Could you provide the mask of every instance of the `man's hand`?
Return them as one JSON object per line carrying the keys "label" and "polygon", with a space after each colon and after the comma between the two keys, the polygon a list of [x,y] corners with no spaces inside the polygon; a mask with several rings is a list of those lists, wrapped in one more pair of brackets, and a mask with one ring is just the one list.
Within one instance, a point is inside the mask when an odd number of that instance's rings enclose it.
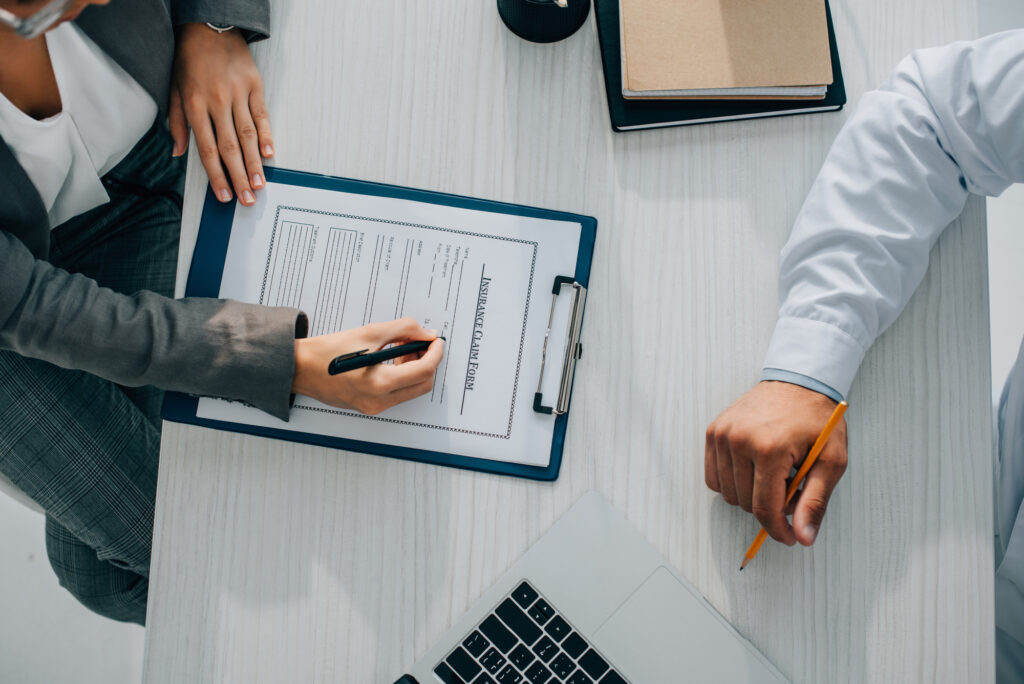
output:
{"label": "man's hand", "polygon": [[232,200],[231,186],[243,205],[255,204],[254,191],[264,187],[265,181],[261,158],[273,156],[273,143],[262,91],[262,80],[245,40],[236,28],[221,35],[204,24],[184,24],[179,30],[169,105],[169,124],[174,143],[174,157],[185,153],[190,125],[194,132],[200,156],[215,194],[222,203]]}
{"label": "man's hand", "polygon": [[[414,318],[406,318],[390,322],[371,324],[360,328],[295,341],[295,370],[292,392],[312,397],[324,403],[342,408],[352,408],[367,414],[379,413],[397,404],[430,392],[433,386],[435,371],[443,357],[443,342],[434,331],[423,329]],[[379,364],[330,376],[327,371],[330,361],[341,354],[365,349],[376,351],[388,345],[405,343],[418,340],[434,340],[428,349],[417,356],[411,355],[394,360],[394,364]]]}
{"label": "man's hand", "polygon": [[[804,545],[813,545],[832,491],[845,471],[847,463],[846,420],[842,420],[836,428],[788,509],[785,505],[785,492],[792,469],[800,465],[837,405],[831,399],[817,392],[785,382],[763,381],[745,394],[711,423],[706,432],[705,461],[705,480],[709,488],[720,493],[725,501],[755,515],[773,539],[792,546],[797,540]],[[793,512],[793,526],[787,521],[786,514]]]}

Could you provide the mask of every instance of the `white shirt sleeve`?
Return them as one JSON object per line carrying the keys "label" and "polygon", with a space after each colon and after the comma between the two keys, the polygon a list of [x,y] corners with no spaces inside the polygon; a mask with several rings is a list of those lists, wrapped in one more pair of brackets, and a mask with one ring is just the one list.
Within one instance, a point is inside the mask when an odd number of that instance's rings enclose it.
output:
{"label": "white shirt sleeve", "polygon": [[779,319],[765,360],[766,377],[779,370],[812,378],[845,396],[868,347],[898,316],[926,273],[929,251],[942,231],[963,209],[968,194],[997,195],[1013,183],[1024,180],[1024,30],[1003,32],[980,40],[918,51],[903,60],[887,84],[863,97],[857,109],[837,137],[801,211],[781,256]]}

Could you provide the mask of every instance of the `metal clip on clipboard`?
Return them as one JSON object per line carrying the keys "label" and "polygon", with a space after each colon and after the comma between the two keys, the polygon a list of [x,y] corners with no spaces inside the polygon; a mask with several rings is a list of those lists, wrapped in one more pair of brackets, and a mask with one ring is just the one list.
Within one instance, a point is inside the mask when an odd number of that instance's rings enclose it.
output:
{"label": "metal clip on clipboard", "polygon": [[[538,413],[560,415],[567,413],[572,388],[576,361],[582,357],[582,345],[579,340],[581,332],[584,307],[587,293],[587,289],[570,277],[556,275],[552,290],[552,305],[542,350],[542,361],[537,391],[535,394],[533,408]],[[553,322],[555,307],[563,285],[570,285],[573,290],[572,306],[567,325],[566,345],[557,400],[554,407],[544,405],[542,390],[546,361],[548,343]]]}

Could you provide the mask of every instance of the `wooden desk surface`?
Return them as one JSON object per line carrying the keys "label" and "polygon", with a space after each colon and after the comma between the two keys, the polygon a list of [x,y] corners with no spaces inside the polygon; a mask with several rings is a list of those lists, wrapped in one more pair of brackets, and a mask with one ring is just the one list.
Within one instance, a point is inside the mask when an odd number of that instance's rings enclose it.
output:
{"label": "wooden desk surface", "polygon": [[[992,520],[988,319],[984,204],[976,199],[936,246],[925,282],[898,323],[874,346],[849,397],[850,463],[814,549],[788,549],[769,541],[749,571],[737,573],[737,562],[758,528],[754,519],[706,490],[703,481],[703,430],[718,412],[756,381],[775,318],[778,253],[829,145],[847,115],[840,113],[627,134],[611,133],[593,18],[573,38],[551,46],[527,44],[503,28],[492,0],[337,2],[273,2],[274,37],[257,46],[281,166],[595,215],[599,224],[584,340],[561,478],[542,484],[168,424],[163,430],[144,680],[149,683],[392,682],[586,490],[599,489],[745,635],[795,682],[991,681],[993,677]],[[974,0],[832,0],[851,106],[913,48],[974,36],[977,8]],[[193,155],[183,222],[179,292],[190,260],[205,178]]]}

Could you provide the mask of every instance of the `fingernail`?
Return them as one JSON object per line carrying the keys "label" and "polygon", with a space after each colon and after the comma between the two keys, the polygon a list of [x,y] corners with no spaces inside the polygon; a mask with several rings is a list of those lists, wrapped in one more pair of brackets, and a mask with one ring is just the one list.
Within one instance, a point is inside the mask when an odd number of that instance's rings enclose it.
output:
{"label": "fingernail", "polygon": [[263,185],[263,179],[259,173],[253,175],[252,179],[252,183],[255,188],[261,188]]}
{"label": "fingernail", "polygon": [[264,146],[263,150],[264,156],[268,157],[272,156],[274,152],[272,146],[268,144]]}
{"label": "fingernail", "polygon": [[242,194],[242,202],[245,204],[249,204],[254,203],[255,199],[253,194],[250,190],[245,190]]}
{"label": "fingernail", "polygon": [[804,532],[805,536],[809,539],[809,543],[813,544],[815,540],[818,531],[818,527],[812,524],[807,524],[804,528]]}
{"label": "fingernail", "polygon": [[219,190],[217,194],[220,201],[225,202],[229,201],[231,198],[231,193],[228,189],[224,188]]}
{"label": "fingernail", "polygon": [[427,332],[435,338],[439,336],[438,330],[428,329]]}
{"label": "fingernail", "polygon": [[175,143],[172,150],[172,155],[173,157],[177,157],[181,156],[181,151],[179,145]]}

